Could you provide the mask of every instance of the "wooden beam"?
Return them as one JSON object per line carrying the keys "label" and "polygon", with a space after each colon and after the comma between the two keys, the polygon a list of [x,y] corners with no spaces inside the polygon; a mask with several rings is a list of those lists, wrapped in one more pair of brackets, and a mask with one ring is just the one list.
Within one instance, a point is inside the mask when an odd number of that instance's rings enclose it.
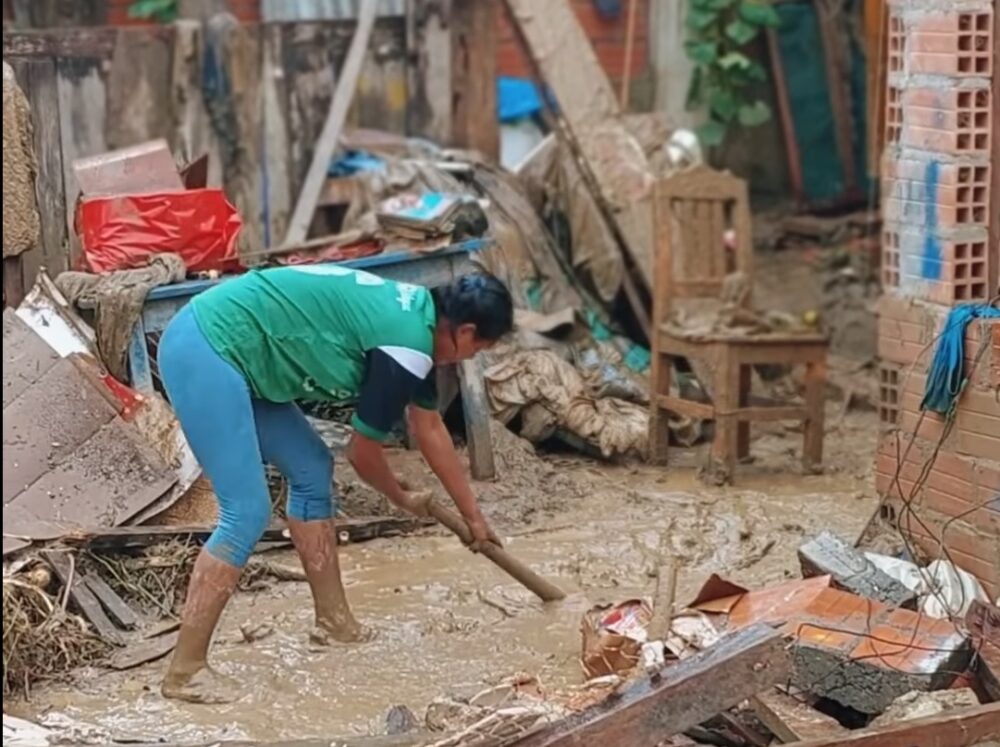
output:
{"label": "wooden beam", "polygon": [[300,242],[306,238],[328,170],[330,161],[336,149],[355,92],[374,25],[377,9],[377,0],[363,0],[360,6],[355,33],[344,64],[339,73],[336,87],[325,123],[314,151],[312,161],[297,199],[285,237],[285,244]]}
{"label": "wooden beam", "polygon": [[989,740],[1000,738],[1000,702],[975,708],[948,712],[927,718],[902,721],[885,728],[861,730],[833,736],[791,743],[790,747],[973,747]]}
{"label": "wooden beam", "polygon": [[451,138],[449,144],[459,147],[477,151],[492,161],[499,160],[500,140],[496,96],[496,54],[498,33],[497,26],[499,7],[496,0],[452,0],[450,36],[451,56]]}
{"label": "wooden beam", "polygon": [[846,734],[847,730],[834,719],[816,710],[807,704],[784,692],[772,688],[758,694],[750,699],[750,705],[756,715],[772,734],[782,743],[791,743],[810,738],[826,738]]}
{"label": "wooden beam", "polygon": [[515,743],[516,747],[566,747],[582,745],[628,745],[632,747],[653,747],[669,737],[702,722],[754,694],[785,680],[790,676],[791,666],[783,637],[767,625],[758,624],[725,636],[710,648],[665,668],[658,677],[637,681],[613,697],[541,730]]}

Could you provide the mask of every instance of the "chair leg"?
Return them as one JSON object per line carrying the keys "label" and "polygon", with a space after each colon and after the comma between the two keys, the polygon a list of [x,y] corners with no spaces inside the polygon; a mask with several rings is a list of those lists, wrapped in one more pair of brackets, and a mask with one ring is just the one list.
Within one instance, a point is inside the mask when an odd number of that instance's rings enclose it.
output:
{"label": "chair leg", "polygon": [[656,353],[652,359],[651,382],[649,440],[649,461],[654,464],[666,465],[668,461],[669,441],[669,413],[659,405],[658,395],[669,395],[671,386],[673,362],[672,357],[664,354]]}
{"label": "chair leg", "polygon": [[804,424],[803,465],[806,471],[817,472],[822,469],[826,370],[825,357],[819,360],[806,364],[805,385],[805,394],[806,420]]}
{"label": "chair leg", "polygon": [[739,385],[739,366],[732,359],[728,351],[723,348],[716,360],[714,395],[715,423],[715,436],[712,448],[712,465],[713,479],[719,484],[731,482],[737,460],[739,423],[736,413],[739,407],[740,392]]}
{"label": "chair leg", "polygon": [[[742,364],[739,368],[739,404],[741,408],[749,406],[752,375],[752,366]],[[741,460],[748,458],[750,453],[750,429],[751,425],[749,421],[739,421],[737,428],[737,457]]]}

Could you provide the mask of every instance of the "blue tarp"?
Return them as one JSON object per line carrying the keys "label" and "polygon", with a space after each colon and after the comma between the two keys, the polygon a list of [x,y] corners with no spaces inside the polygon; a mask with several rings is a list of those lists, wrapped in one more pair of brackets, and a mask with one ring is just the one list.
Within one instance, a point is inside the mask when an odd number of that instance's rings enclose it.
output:
{"label": "blue tarp", "polygon": [[500,122],[510,122],[538,115],[542,108],[542,99],[538,88],[531,80],[519,78],[500,76],[497,80],[497,102],[498,118]]}

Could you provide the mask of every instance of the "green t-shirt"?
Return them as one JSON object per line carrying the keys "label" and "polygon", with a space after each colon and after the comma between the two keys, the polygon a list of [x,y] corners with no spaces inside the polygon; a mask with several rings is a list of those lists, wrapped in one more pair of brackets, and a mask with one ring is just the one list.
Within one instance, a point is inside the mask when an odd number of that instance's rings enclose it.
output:
{"label": "green t-shirt", "polygon": [[387,280],[374,275],[332,264],[254,270],[224,282],[193,299],[192,304],[200,328],[213,348],[244,375],[255,397],[274,402],[317,400],[347,402],[359,400],[352,424],[365,435],[382,441],[410,402],[432,410],[436,403],[432,355],[436,313],[430,292],[423,287]]}

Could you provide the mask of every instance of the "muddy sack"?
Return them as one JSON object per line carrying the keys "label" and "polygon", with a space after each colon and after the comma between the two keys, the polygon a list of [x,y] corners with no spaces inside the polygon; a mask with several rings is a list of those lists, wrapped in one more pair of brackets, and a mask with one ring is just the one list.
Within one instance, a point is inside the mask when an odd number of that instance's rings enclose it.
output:
{"label": "muddy sack", "polygon": [[591,679],[612,674],[625,675],[637,665],[640,659],[642,645],[647,639],[646,629],[652,615],[652,610],[646,602],[638,599],[632,599],[613,605],[596,605],[586,612],[581,621],[582,648],[581,664],[586,677]]}

